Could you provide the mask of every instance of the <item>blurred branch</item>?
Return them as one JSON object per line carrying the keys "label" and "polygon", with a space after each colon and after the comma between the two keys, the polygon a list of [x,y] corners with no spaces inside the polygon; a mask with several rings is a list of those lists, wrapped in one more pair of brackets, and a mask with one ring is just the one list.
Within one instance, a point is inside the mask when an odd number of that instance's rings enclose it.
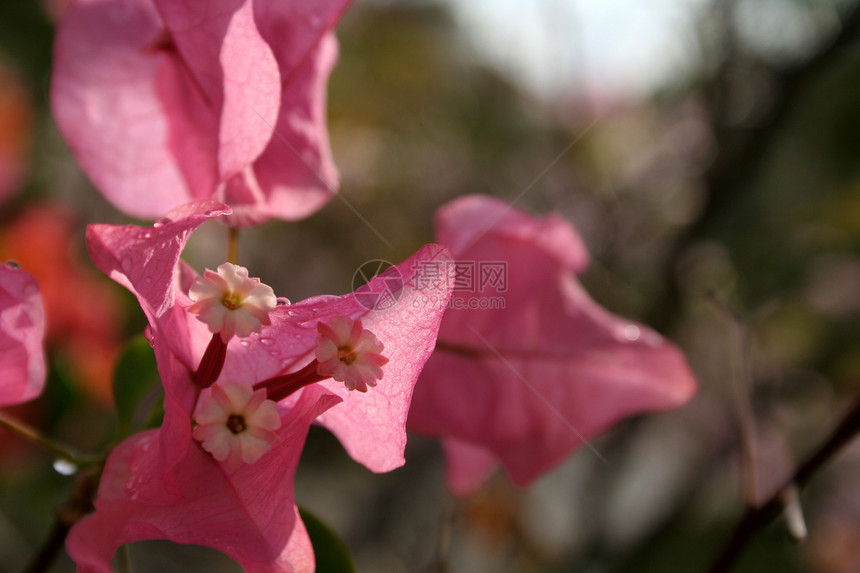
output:
{"label": "blurred branch", "polygon": [[449,573],[448,558],[450,551],[451,540],[454,524],[456,518],[453,506],[449,504],[445,511],[439,533],[434,560],[429,570],[430,573]]}
{"label": "blurred branch", "polygon": [[48,571],[64,547],[66,538],[73,525],[93,510],[93,499],[97,491],[102,467],[98,466],[89,469],[78,476],[70,498],[66,505],[58,511],[54,524],[48,537],[27,568],[24,573],[44,573]]}
{"label": "blurred branch", "polygon": [[[728,75],[742,58],[734,44],[732,30],[725,30],[726,46],[724,59],[709,89],[704,90],[711,93],[712,120],[717,152],[716,158],[704,175],[705,203],[698,218],[677,238],[667,257],[665,268],[664,290],[646,317],[646,322],[660,330],[665,330],[677,316],[682,306],[682,296],[675,272],[678,261],[687,247],[698,238],[706,235],[716,221],[723,217],[760,169],[773,146],[776,137],[798,103],[803,92],[832,65],[860,35],[860,3],[855,3],[842,19],[839,31],[826,46],[800,64],[780,70],[772,70],[776,96],[766,115],[754,125],[732,125],[727,121],[724,103]],[[735,3],[729,1],[719,5],[724,26],[731,26],[731,17],[725,13]]]}
{"label": "blurred branch", "polygon": [[736,320],[733,324],[734,342],[734,366],[736,370],[733,383],[738,421],[741,431],[743,445],[742,450],[743,494],[745,500],[749,506],[754,506],[759,502],[758,457],[756,451],[756,439],[755,418],[751,402],[752,382],[749,370],[749,333],[746,325]]}
{"label": "blurred branch", "polygon": [[758,457],[756,451],[756,437],[755,418],[751,401],[752,379],[750,364],[750,336],[749,329],[742,315],[719,298],[715,293],[711,293],[711,300],[718,310],[725,315],[731,324],[732,338],[731,359],[733,372],[732,389],[735,412],[740,430],[741,444],[742,497],[749,507],[754,507],[760,502],[758,481]]}
{"label": "blurred branch", "polygon": [[77,467],[88,466],[76,479],[69,502],[57,512],[57,516],[47,539],[40,548],[24,573],[42,573],[48,571],[64,546],[66,537],[74,524],[93,509],[93,501],[98,485],[104,458],[100,456],[85,456],[66,446],[59,444],[44,436],[37,430],[0,412],[0,428],[4,428],[46,449],[56,458],[70,463]]}
{"label": "blurred branch", "polygon": [[780,514],[785,504],[785,493],[792,488],[802,488],[830,459],[853,439],[860,431],[860,396],[857,396],[849,412],[826,440],[794,473],[776,493],[765,503],[757,507],[748,509],[746,513],[719,555],[710,571],[712,573],[723,573],[728,572],[752,537],[756,532]]}
{"label": "blurred branch", "polygon": [[44,436],[37,430],[0,412],[0,428],[3,428],[40,446],[47,450],[54,456],[77,466],[82,466],[100,462],[102,458],[97,456],[86,456],[79,453],[67,446],[61,445],[50,439]]}

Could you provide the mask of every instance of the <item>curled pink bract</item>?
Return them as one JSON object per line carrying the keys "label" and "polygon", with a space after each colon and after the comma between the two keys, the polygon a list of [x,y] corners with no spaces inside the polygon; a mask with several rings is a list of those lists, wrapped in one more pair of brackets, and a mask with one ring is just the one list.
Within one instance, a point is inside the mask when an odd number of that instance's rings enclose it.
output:
{"label": "curled pink bract", "polygon": [[182,204],[208,198],[221,200],[233,207],[232,224],[254,224],[271,218],[298,219],[317,211],[330,199],[338,177],[330,152],[325,117],[327,79],[337,57],[337,43],[330,31],[350,1],[240,0],[73,0],[64,12],[55,43],[51,103],[58,126],[80,164],[96,186],[119,210],[140,218],[155,218]]}
{"label": "curled pink bract", "polygon": [[[574,275],[587,266],[587,251],[573,228],[559,216],[532,217],[497,199],[484,196],[465,196],[446,205],[437,212],[437,239],[450,248],[456,265],[476,271],[474,286],[453,293],[451,307],[444,316],[435,352],[427,364],[416,389],[409,418],[410,430],[442,438],[445,447],[449,485],[454,492],[463,494],[479,486],[495,466],[500,464],[515,483],[525,486],[561,462],[574,449],[623,418],[640,412],[673,408],[686,402],[696,390],[696,381],[679,349],[644,325],[612,315],[590,298]],[[471,304],[470,299],[493,300],[493,304]],[[485,270],[495,270],[497,274],[480,275],[482,264]]]}

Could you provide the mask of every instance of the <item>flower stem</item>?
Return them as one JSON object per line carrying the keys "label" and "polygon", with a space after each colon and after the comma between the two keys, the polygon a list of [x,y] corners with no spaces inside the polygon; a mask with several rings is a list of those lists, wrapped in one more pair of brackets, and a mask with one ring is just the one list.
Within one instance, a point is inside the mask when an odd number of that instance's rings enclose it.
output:
{"label": "flower stem", "polygon": [[253,386],[253,390],[266,389],[268,399],[277,402],[285,398],[303,387],[326,379],[326,376],[322,376],[317,373],[318,362],[314,360],[299,371],[288,374],[277,376],[258,383]]}
{"label": "flower stem", "polygon": [[0,412],[0,427],[4,428],[38,445],[47,450],[56,457],[79,466],[88,465],[101,461],[101,457],[89,456],[85,456],[66,446],[59,444],[44,436],[37,430],[23,423]]}
{"label": "flower stem", "polygon": [[733,565],[753,535],[771,520],[778,516],[783,508],[784,492],[793,487],[802,488],[821,468],[833,456],[852,440],[860,431],[860,396],[858,396],[848,413],[818,449],[806,460],[771,498],[759,506],[749,508],[718,556],[711,569],[711,573],[726,573]]}
{"label": "flower stem", "polygon": [[239,256],[239,227],[229,227],[227,261],[233,264],[238,264]]}
{"label": "flower stem", "polygon": [[741,488],[742,496],[748,507],[756,507],[760,502],[757,469],[756,438],[755,419],[751,402],[752,378],[750,371],[750,333],[746,321],[742,315],[719,297],[715,292],[710,292],[709,298],[719,312],[725,316],[730,323],[731,331],[731,342],[730,357],[733,371],[732,385],[734,408],[740,432],[741,468]]}

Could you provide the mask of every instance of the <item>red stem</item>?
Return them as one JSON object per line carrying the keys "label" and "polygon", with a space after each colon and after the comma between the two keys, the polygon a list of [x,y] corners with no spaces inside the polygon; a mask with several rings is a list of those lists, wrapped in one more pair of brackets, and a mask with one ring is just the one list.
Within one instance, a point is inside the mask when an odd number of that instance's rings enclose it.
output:
{"label": "red stem", "polygon": [[305,386],[318,382],[327,378],[326,376],[322,376],[317,373],[318,362],[315,360],[300,370],[293,373],[277,376],[258,383],[253,386],[254,390],[262,388],[266,389],[268,398],[276,402],[285,398]]}

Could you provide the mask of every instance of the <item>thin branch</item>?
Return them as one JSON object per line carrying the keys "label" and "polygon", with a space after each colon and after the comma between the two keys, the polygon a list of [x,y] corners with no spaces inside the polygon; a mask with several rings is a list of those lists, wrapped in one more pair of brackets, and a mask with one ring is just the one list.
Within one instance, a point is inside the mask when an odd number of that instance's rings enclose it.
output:
{"label": "thin branch", "polygon": [[784,506],[784,492],[793,487],[800,489],[838,452],[852,440],[860,431],[860,396],[857,396],[850,410],[836,428],[815,452],[804,462],[775,494],[763,504],[757,507],[748,509],[746,513],[723,548],[710,571],[712,573],[727,573],[755,533],[780,514]]}
{"label": "thin branch", "polygon": [[749,506],[754,506],[760,502],[759,492],[758,463],[756,440],[755,418],[751,402],[752,382],[749,373],[750,340],[747,326],[739,321],[734,321],[734,363],[736,370],[733,386],[735,395],[737,414],[742,435],[743,449],[743,492],[744,498]]}
{"label": "thin branch", "polygon": [[732,347],[730,351],[733,372],[732,379],[732,390],[734,405],[741,437],[741,446],[742,496],[747,505],[754,508],[759,502],[758,458],[756,448],[756,439],[755,418],[751,402],[752,384],[752,376],[750,372],[750,337],[749,328],[741,314],[720,299],[715,293],[710,298],[713,303],[730,321],[732,330]]}
{"label": "thin branch", "polygon": [[449,503],[443,516],[440,528],[436,546],[435,558],[430,568],[430,573],[449,573],[448,561],[450,552],[451,539],[456,517],[454,507]]}
{"label": "thin branch", "polygon": [[84,466],[99,462],[101,457],[83,455],[69,447],[58,443],[44,436],[37,430],[23,423],[0,412],[0,427],[4,428],[17,435],[47,450],[55,457],[66,461],[78,466]]}

